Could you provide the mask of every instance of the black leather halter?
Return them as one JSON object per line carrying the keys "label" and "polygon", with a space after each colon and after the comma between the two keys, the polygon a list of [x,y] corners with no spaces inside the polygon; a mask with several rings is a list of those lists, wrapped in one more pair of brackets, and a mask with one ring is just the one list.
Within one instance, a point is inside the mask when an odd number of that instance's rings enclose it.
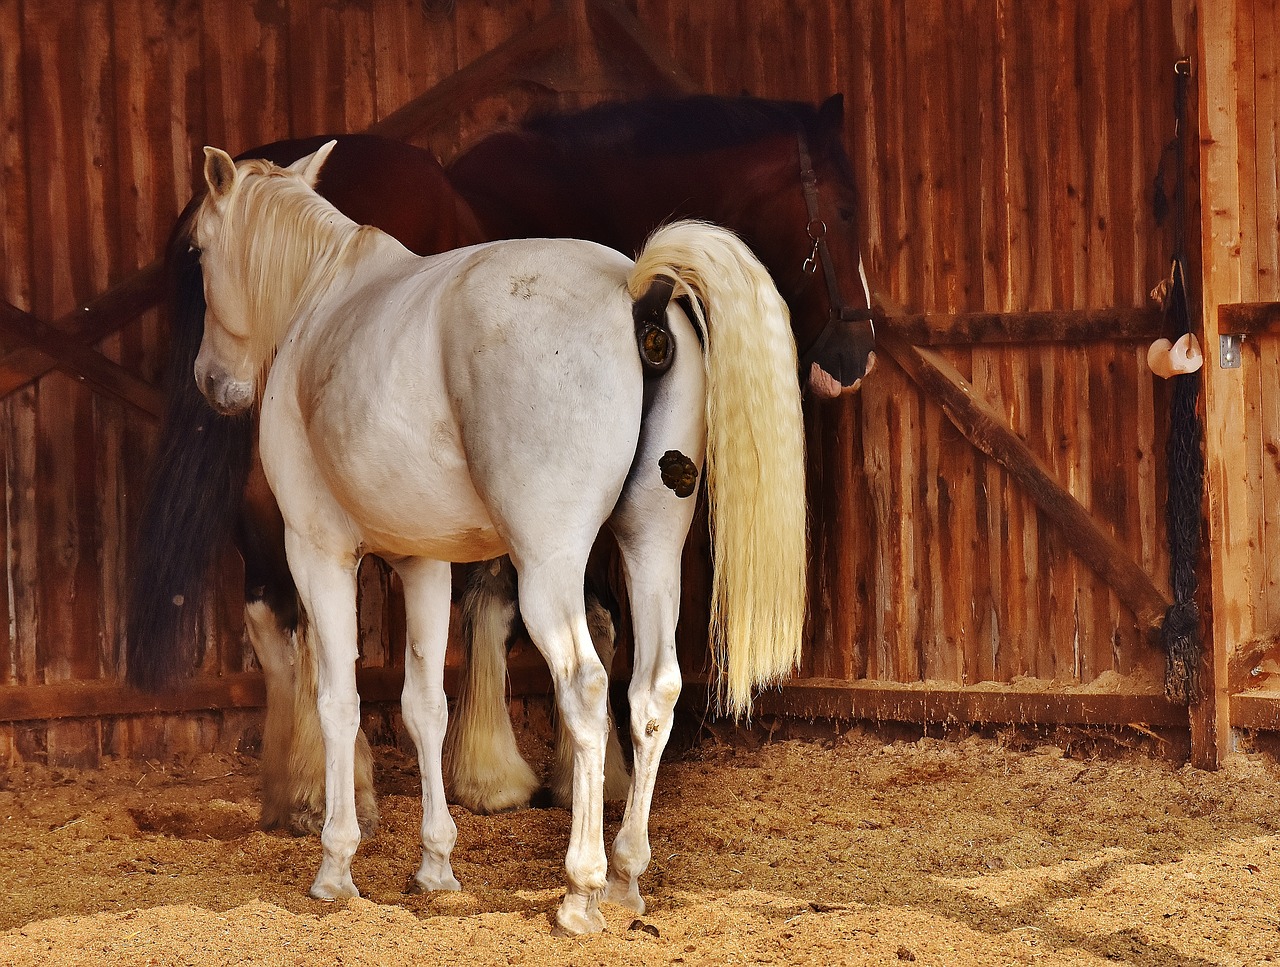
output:
{"label": "black leather halter", "polygon": [[[801,183],[809,217],[807,232],[813,243],[813,249],[803,265],[804,271],[813,275],[821,263],[828,293],[829,317],[827,325],[819,336],[810,355],[827,340],[833,327],[844,327],[856,323],[865,323],[873,343],[875,338],[874,311],[870,305],[869,291],[864,289],[865,306],[857,307],[847,304],[843,299],[827,241],[827,226],[820,213],[817,176],[813,166],[806,136],[802,128],[797,131]],[[861,256],[859,256],[859,267],[862,272]]]}

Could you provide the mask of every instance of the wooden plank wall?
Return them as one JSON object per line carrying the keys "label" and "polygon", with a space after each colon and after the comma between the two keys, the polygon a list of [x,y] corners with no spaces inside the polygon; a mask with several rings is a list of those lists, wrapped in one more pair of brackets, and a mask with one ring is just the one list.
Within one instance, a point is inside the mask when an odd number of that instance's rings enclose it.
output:
{"label": "wooden plank wall", "polygon": [[[834,0],[691,4],[676,0],[632,0],[627,8],[704,89],[815,101],[836,90],[846,93],[851,154],[864,197],[868,269],[876,287],[912,310],[1005,310],[1144,305],[1149,290],[1167,271],[1169,240],[1150,218],[1149,190],[1163,144],[1171,137],[1173,38],[1168,0],[1050,0],[1032,5],[999,0]],[[553,0],[404,0],[383,4],[230,0],[10,0],[0,5],[0,111],[3,115],[0,263],[4,298],[46,320],[56,319],[153,259],[191,187],[199,146],[211,142],[235,151],[282,137],[364,128],[549,12]],[[803,670],[813,676],[964,683],[1031,679],[1135,690],[1157,679],[1160,663],[1125,612],[997,465],[978,455],[886,359],[859,399],[809,417],[819,467],[851,485],[819,494],[820,513],[850,515],[862,524],[857,547],[815,546],[814,643]],[[6,617],[0,624],[0,702],[4,687],[115,679],[120,664],[122,577],[155,425],[55,372],[2,401]],[[1161,526],[1164,389],[1146,371],[1142,344],[1106,343],[948,350],[949,358],[1162,585],[1167,566]],[[197,714],[126,722],[0,723],[0,760],[90,761],[103,752],[169,750],[235,741],[244,722]],[[545,97],[564,77],[514,78],[509,96],[484,99],[430,139],[442,154]],[[235,563],[229,556],[224,594],[208,609],[205,676],[246,669]],[[153,313],[106,346],[112,356],[153,382],[160,378],[165,334]],[[368,582],[371,628],[392,624],[379,582]],[[852,577],[843,596],[825,582],[837,557]],[[589,82],[560,99],[575,104],[602,96]]]}
{"label": "wooden plank wall", "polygon": [[[1276,169],[1280,130],[1280,5],[1274,0],[1237,0],[1206,13],[1205,33],[1209,51],[1224,67],[1215,78],[1222,95],[1209,111],[1209,123],[1231,133],[1204,147],[1204,196],[1213,213],[1206,216],[1206,292],[1209,305],[1280,301],[1280,188]],[[1223,375],[1217,384],[1232,413],[1219,429],[1235,448],[1223,458],[1231,464],[1222,470],[1237,487],[1241,500],[1224,506],[1231,519],[1215,548],[1221,555],[1229,614],[1218,624],[1232,652],[1232,689],[1247,685],[1263,691],[1280,690],[1280,524],[1274,509],[1280,494],[1280,344],[1274,332],[1245,339],[1241,369]],[[1241,421],[1247,431],[1242,434],[1235,428]]]}

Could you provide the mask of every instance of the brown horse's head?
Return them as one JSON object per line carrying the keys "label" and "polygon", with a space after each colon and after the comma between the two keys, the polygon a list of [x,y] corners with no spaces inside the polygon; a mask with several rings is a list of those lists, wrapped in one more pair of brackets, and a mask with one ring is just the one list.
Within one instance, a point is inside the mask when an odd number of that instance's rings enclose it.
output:
{"label": "brown horse's head", "polygon": [[543,117],[482,140],[448,165],[449,177],[495,237],[562,235],[591,238],[632,255],[656,227],[677,217],[713,221],[738,233],[766,266],[791,309],[793,333],[803,366],[801,378],[817,396],[830,397],[855,390],[874,358],[868,294],[861,271],[858,207],[851,167],[844,149],[844,99],[839,94],[820,104],[705,96],[607,104],[574,114]]}

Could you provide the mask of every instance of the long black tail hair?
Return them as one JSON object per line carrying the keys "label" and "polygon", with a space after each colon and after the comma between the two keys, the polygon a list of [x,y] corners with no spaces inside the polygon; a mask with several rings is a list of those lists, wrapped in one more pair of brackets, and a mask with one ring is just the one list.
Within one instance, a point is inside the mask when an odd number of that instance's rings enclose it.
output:
{"label": "long black tail hair", "polygon": [[198,630],[212,564],[234,534],[252,458],[255,427],[253,416],[227,417],[215,413],[197,390],[192,371],[202,338],[205,307],[202,273],[198,254],[191,246],[189,232],[197,201],[192,202],[177,223],[168,248],[171,324],[167,409],[131,560],[126,618],[128,682],[155,691],[194,669],[201,659]]}

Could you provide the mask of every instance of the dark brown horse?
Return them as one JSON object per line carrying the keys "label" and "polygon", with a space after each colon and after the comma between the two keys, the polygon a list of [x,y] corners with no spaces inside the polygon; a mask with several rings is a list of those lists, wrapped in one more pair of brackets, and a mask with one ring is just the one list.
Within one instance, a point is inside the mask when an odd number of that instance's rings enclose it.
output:
{"label": "dark brown horse", "polygon": [[[676,217],[697,217],[722,224],[740,234],[767,267],[790,308],[803,379],[818,397],[855,389],[873,357],[868,293],[859,255],[853,180],[843,145],[843,104],[838,95],[820,105],[707,97],[608,105],[572,115],[545,118],[480,142],[443,171],[426,151],[371,136],[343,136],[324,166],[317,189],[347,215],[386,230],[422,255],[487,239],[561,236],[593,239],[633,255],[653,228]],[[246,626],[268,681],[268,712],[264,740],[264,825],[317,830],[324,815],[323,768],[309,660],[295,661],[294,639],[300,629],[296,593],[284,556],[280,515],[255,463],[252,422],[215,416],[197,393],[190,373],[202,332],[204,307],[198,256],[190,251],[184,216],[175,231],[171,255],[176,281],[171,402],[137,545],[128,620],[129,680],[155,689],[193,665],[192,642],[210,565],[225,540],[234,538],[245,562]],[[497,565],[477,569],[465,602],[471,653],[448,745],[470,753],[450,756],[452,795],[475,810],[493,810],[526,802],[537,781],[515,751],[502,693],[506,638],[515,619],[510,572]],[[327,138],[272,144],[244,154],[286,164],[312,152]],[[366,829],[377,820],[366,750],[358,775],[360,815]],[[593,630],[605,648],[612,642],[607,613],[597,606]]]}

